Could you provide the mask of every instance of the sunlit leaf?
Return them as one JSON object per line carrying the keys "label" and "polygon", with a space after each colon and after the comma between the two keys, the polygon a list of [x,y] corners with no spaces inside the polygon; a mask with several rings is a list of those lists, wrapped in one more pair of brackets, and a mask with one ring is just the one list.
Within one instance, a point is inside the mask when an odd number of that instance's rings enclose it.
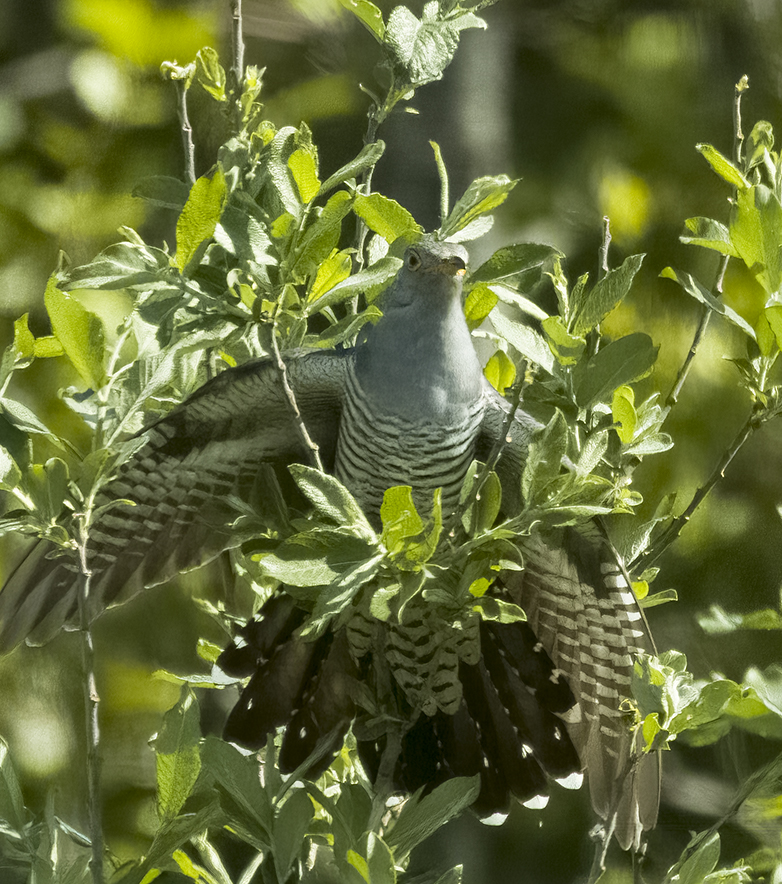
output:
{"label": "sunlit leaf", "polygon": [[369,0],[339,0],[340,4],[346,9],[353,13],[379,42],[383,42],[385,31],[385,26],[383,20],[381,11]]}
{"label": "sunlit leaf", "polygon": [[738,256],[736,249],[731,240],[728,228],[719,222],[705,217],[693,217],[686,220],[685,224],[691,235],[685,234],[679,238],[684,243],[696,245],[718,252],[723,255]]}
{"label": "sunlit leaf", "polygon": [[410,213],[395,201],[378,193],[374,193],[367,196],[360,194],[356,195],[353,208],[356,215],[362,219],[370,229],[377,233],[390,243],[401,237],[406,241],[414,241],[420,237],[422,230]]}
{"label": "sunlit leaf", "polygon": [[103,383],[105,378],[104,361],[104,334],[102,322],[95,314],[89,312],[76,300],[66,294],[57,287],[56,281],[54,277],[49,280],[45,294],[45,303],[54,334],[60,343],[71,362],[84,380],[92,387],[98,389]]}
{"label": "sunlit leaf", "polygon": [[644,377],[651,372],[657,357],[658,347],[655,347],[648,335],[641,333],[634,333],[609,343],[600,349],[588,362],[576,392],[577,402],[584,407],[598,401],[602,401],[618,387],[625,385]]}
{"label": "sunlit leaf", "polygon": [[177,222],[176,235],[177,248],[175,262],[180,272],[184,274],[192,263],[197,263],[206,246],[212,238],[220,218],[227,195],[226,181],[219,166],[214,172],[211,178],[204,176],[198,179],[193,186],[187,201]]}
{"label": "sunlit leaf", "polygon": [[619,305],[629,292],[632,282],[644,259],[644,255],[638,254],[627,258],[620,267],[609,271],[590,289],[585,285],[574,289],[571,295],[571,330],[574,335],[583,335],[593,330],[613,310]]}
{"label": "sunlit leaf", "polygon": [[750,183],[736,166],[726,157],[710,144],[701,143],[696,145],[696,149],[701,153],[717,174],[730,184],[740,190],[750,187]]}

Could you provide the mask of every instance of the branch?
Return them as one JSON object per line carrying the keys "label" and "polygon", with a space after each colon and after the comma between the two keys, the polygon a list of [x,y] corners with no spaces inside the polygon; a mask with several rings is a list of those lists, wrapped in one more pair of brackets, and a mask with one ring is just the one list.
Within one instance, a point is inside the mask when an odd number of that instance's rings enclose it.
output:
{"label": "branch", "polygon": [[238,94],[237,95],[237,102],[241,94],[240,90],[244,77],[244,50],[243,31],[242,8],[242,0],[231,0],[232,20],[232,69]]}
{"label": "branch", "polygon": [[184,176],[185,181],[191,188],[196,181],[195,166],[195,149],[193,139],[193,133],[189,118],[187,106],[187,93],[195,67],[194,63],[183,67],[173,62],[163,62],[160,69],[163,75],[174,83],[177,91],[177,110],[180,126],[185,161]]}
{"label": "branch", "polygon": [[325,472],[320,456],[318,444],[311,438],[304,422],[293,391],[288,379],[287,368],[281,354],[277,340],[276,320],[271,330],[272,348],[277,368],[279,372],[284,392],[294,418],[297,429],[304,445],[308,452],[313,465],[318,471]]}
{"label": "branch", "polygon": [[[672,389],[666,400],[666,406],[670,408],[677,403],[680,393],[688,375],[693,361],[710,321],[712,311],[708,307],[704,306],[701,313],[701,317],[690,348]],[[742,159],[744,138],[741,126],[741,97],[748,87],[748,80],[745,75],[734,87],[733,118],[733,132],[734,136],[733,149],[734,158],[738,166],[742,166]],[[722,296],[724,279],[730,256],[724,255],[719,264],[712,292],[717,297]],[[733,187],[733,198],[736,198],[736,188]]]}
{"label": "branch", "polygon": [[98,717],[100,698],[96,687],[93,638],[90,626],[89,603],[92,573],[87,557],[88,527],[88,517],[85,513],[80,520],[79,556],[80,574],[78,582],[78,600],[83,677],[82,683],[87,741],[87,765],[88,809],[91,850],[90,870],[93,884],[104,884],[103,863],[104,847],[102,825],[102,803],[100,773],[100,734]]}
{"label": "branch", "polygon": [[647,552],[641,555],[630,565],[630,569],[636,573],[641,572],[660,557],[663,553],[679,535],[694,513],[718,481],[724,477],[726,469],[755,430],[762,424],[763,420],[757,413],[753,412],[745,423],[705,484],[697,490],[686,510],[673,521]]}

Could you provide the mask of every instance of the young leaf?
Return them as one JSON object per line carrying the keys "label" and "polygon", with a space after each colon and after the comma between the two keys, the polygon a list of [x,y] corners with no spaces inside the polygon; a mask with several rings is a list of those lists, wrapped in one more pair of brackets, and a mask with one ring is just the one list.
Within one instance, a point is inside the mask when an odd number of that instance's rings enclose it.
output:
{"label": "young leaf", "polygon": [[227,195],[227,188],[222,170],[218,167],[210,178],[203,176],[195,182],[177,223],[176,232],[176,241],[177,245],[175,261],[178,269],[183,274],[200,260],[201,255],[212,238],[221,216]]}
{"label": "young leaf", "polygon": [[554,355],[543,337],[531,327],[523,323],[510,319],[497,309],[492,315],[491,322],[497,332],[523,356],[553,375],[555,362]]}
{"label": "young leaf", "polygon": [[484,369],[484,375],[496,390],[502,394],[512,385],[516,377],[516,367],[503,350],[497,350],[488,361]]}
{"label": "young leaf", "polygon": [[299,488],[315,506],[322,515],[338,524],[359,526],[366,533],[369,540],[374,539],[374,534],[363,512],[350,492],[335,478],[319,470],[300,464],[291,464],[289,470]]}
{"label": "young leaf", "polygon": [[78,301],[67,295],[57,287],[55,278],[51,277],[48,283],[44,298],[54,334],[60,343],[71,362],[88,385],[95,389],[99,388],[105,380],[104,359],[104,335],[103,326],[99,318],[85,309]]}
{"label": "young leaf", "polygon": [[593,330],[614,309],[618,306],[628,293],[633,280],[641,265],[645,256],[641,254],[627,257],[620,267],[609,271],[590,290],[584,286],[571,292],[571,330],[574,335],[581,336]]}
{"label": "young leaf", "polygon": [[189,188],[184,182],[176,178],[158,175],[142,178],[132,191],[132,196],[145,200],[151,204],[159,207],[174,209],[180,212],[188,200]]}
{"label": "young leaf", "polygon": [[366,293],[386,285],[396,276],[402,264],[401,260],[390,255],[381,259],[371,266],[348,277],[335,285],[327,291],[319,298],[309,303],[305,309],[308,316],[327,307],[340,303],[361,293]]}
{"label": "young leaf", "polygon": [[199,744],[201,737],[199,708],[194,694],[188,685],[184,685],[180,699],[174,707],[166,713],[161,730],[155,740],[158,795],[158,809],[164,822],[176,816],[190,794],[199,774],[201,767]]}
{"label": "young leaf", "polygon": [[403,861],[416,846],[424,841],[443,825],[458,816],[477,799],[480,789],[480,776],[476,775],[468,778],[462,777],[450,779],[433,790],[430,794],[423,798],[417,793],[405,804],[395,825],[386,838],[386,842],[393,852],[397,862]]}
{"label": "young leaf", "polygon": [[397,879],[393,854],[381,837],[373,832],[369,832],[367,846],[367,867],[371,884],[396,884]]}
{"label": "young leaf", "polygon": [[441,228],[441,237],[447,239],[458,231],[466,227],[480,216],[492,211],[504,202],[510,192],[519,181],[513,180],[504,175],[492,176],[477,179],[470,184],[462,197],[458,200],[453,209]]}
{"label": "young leaf", "polygon": [[197,52],[195,64],[195,78],[212,97],[221,102],[226,101],[226,76],[225,71],[219,63],[218,53],[212,47],[206,47]]}
{"label": "young leaf", "polygon": [[658,349],[645,333],[633,333],[608,344],[598,351],[588,362],[576,392],[577,402],[583,407],[602,401],[618,387],[631,383],[644,377],[650,373],[656,360]]}
{"label": "young leaf", "polygon": [[351,209],[351,196],[345,191],[338,191],[330,197],[326,204],[306,230],[297,249],[297,259],[292,272],[303,279],[313,273],[331,253],[338,243],[344,219]]}
{"label": "young leaf", "polygon": [[321,183],[318,176],[317,158],[313,148],[301,147],[291,153],[288,159],[288,164],[299,192],[302,203],[307,204],[317,195],[321,187]]}
{"label": "young leaf", "polygon": [[693,217],[685,220],[685,225],[692,235],[683,234],[679,240],[684,243],[696,245],[719,252],[720,254],[738,257],[738,253],[732,241],[727,227],[716,220],[703,217]]}
{"label": "young leaf", "polygon": [[393,486],[385,491],[380,513],[383,526],[382,541],[389,552],[393,554],[401,552],[404,548],[407,540],[422,533],[424,529],[424,523],[417,511],[412,498],[412,486]]}
{"label": "young leaf", "polygon": [[390,244],[400,237],[405,241],[412,242],[418,239],[422,233],[422,229],[408,211],[395,201],[378,193],[367,195],[357,194],[353,206],[355,214],[363,220],[369,228],[380,235]]}
{"label": "young leaf", "polygon": [[775,294],[782,284],[782,255],[779,250],[782,239],[782,205],[773,191],[764,185],[757,185],[739,192],[730,220],[730,237],[738,253],[758,281],[769,295]]}
{"label": "young leaf", "polygon": [[722,301],[714,297],[699,281],[689,274],[667,266],[660,274],[661,277],[674,280],[690,295],[717,313],[723,316],[753,339],[755,335],[754,329],[738,314]]}
{"label": "young leaf", "polygon": [[370,32],[374,36],[377,41],[382,43],[385,33],[385,26],[383,20],[381,11],[369,0],[339,0],[340,4],[346,9],[353,13]]}
{"label": "young leaf", "polygon": [[557,361],[562,365],[575,365],[583,354],[586,344],[585,339],[577,335],[573,335],[568,332],[560,316],[551,316],[542,321],[542,327],[547,339],[548,344]]}
{"label": "young leaf", "polygon": [[560,251],[551,246],[535,243],[522,243],[501,248],[497,251],[475,271],[470,274],[470,282],[492,282],[517,276],[534,268],[541,267],[556,256],[564,257]]}
{"label": "young leaf", "polygon": [[278,812],[274,821],[274,845],[273,850],[274,866],[277,873],[277,880],[282,882],[286,881],[296,860],[308,846],[306,837],[314,812],[314,806],[306,791],[300,789],[293,792],[287,799]]}
{"label": "young leaf", "polygon": [[726,157],[710,144],[701,143],[696,145],[696,149],[701,153],[717,174],[730,184],[735,187],[740,191],[750,187],[750,183],[736,166]]}
{"label": "young leaf", "polygon": [[621,442],[626,444],[633,441],[637,423],[637,416],[634,404],[634,392],[631,387],[624,385],[614,390],[612,401],[612,416],[615,424],[619,424],[616,430]]}
{"label": "young leaf", "polygon": [[441,78],[445,69],[452,59],[458,45],[460,31],[467,28],[486,28],[486,23],[470,12],[444,20],[438,18],[438,5],[429,3],[425,6],[423,20],[419,20],[406,6],[397,6],[391,12],[385,29],[384,44],[389,52],[393,65],[402,75],[407,86],[416,87]]}
{"label": "young leaf", "polygon": [[477,328],[491,312],[496,305],[499,297],[484,283],[480,283],[471,287],[465,300],[464,310],[468,325],[471,330]]}
{"label": "young leaf", "polygon": [[385,150],[385,144],[382,140],[365,145],[356,157],[325,180],[320,187],[319,195],[323,195],[342,183],[351,179],[357,179],[365,172],[373,168],[382,156]]}
{"label": "young leaf", "polygon": [[340,251],[335,251],[324,261],[319,266],[308,293],[308,302],[315,301],[350,276],[352,266],[351,251],[347,249]]}

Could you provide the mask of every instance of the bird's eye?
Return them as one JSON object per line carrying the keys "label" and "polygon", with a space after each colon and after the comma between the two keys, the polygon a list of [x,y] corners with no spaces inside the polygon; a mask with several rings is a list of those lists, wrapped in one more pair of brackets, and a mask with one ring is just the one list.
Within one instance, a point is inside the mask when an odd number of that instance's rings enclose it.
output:
{"label": "bird's eye", "polygon": [[414,251],[411,251],[408,256],[407,265],[410,270],[415,271],[421,266],[421,259],[418,253]]}

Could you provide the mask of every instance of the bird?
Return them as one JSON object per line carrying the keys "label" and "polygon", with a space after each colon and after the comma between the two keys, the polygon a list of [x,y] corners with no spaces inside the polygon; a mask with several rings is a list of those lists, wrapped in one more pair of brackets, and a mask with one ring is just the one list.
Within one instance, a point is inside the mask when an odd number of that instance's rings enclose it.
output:
{"label": "bird", "polygon": [[[500,573],[489,593],[523,609],[528,620],[508,622],[472,617],[451,624],[418,597],[398,622],[381,623],[362,610],[338,628],[313,637],[302,635],[309,611],[284,586],[270,596],[253,619],[239,628],[217,662],[224,674],[247,682],[226,721],[224,738],[256,750],[278,729],[285,731],[278,763],[285,773],[308,764],[311,777],[326,769],[354,726],[360,759],[373,780],[384,766],[393,738],[368,711],[362,684],[405,717],[389,772],[395,789],[405,792],[431,788],[452,777],[480,775],[480,792],[472,808],[483,819],[505,818],[512,800],[540,807],[553,779],[574,786],[585,772],[593,808],[622,849],[639,850],[659,811],[659,755],[644,752],[626,723],[623,701],[629,697],[634,658],[654,649],[647,625],[623,570],[596,524],[533,531],[516,540],[524,568]],[[232,495],[247,497],[266,472],[305,462],[311,453],[301,431],[305,427],[326,468],[346,487],[377,530],[385,492],[393,486],[409,486],[417,511],[431,519],[438,495],[445,515],[455,512],[468,469],[503,444],[494,468],[501,483],[503,512],[522,509],[520,478],[526,452],[540,425],[520,407],[515,408],[485,380],[464,314],[461,295],[469,257],[463,246],[428,235],[408,247],[397,277],[382,297],[382,317],[351,347],[284,354],[285,378],[275,358],[256,359],[220,373],[140,434],[135,449],[98,494],[86,554],[91,576],[89,617],[236,544],[220,505]],[[0,653],[24,641],[41,643],[78,619],[74,566],[62,557],[52,558],[43,544],[16,569],[0,593]]]}

